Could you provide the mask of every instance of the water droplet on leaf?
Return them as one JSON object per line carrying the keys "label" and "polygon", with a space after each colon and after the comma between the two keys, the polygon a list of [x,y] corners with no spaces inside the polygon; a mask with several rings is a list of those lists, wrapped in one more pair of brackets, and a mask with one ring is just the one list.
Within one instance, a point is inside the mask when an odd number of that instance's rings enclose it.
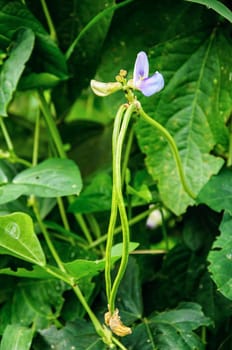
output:
{"label": "water droplet on leaf", "polygon": [[228,253],[227,255],[226,253],[226,257],[228,260],[232,260],[232,253]]}
{"label": "water droplet on leaf", "polygon": [[10,224],[9,222],[5,228],[5,232],[13,238],[15,239],[19,239],[20,235],[20,229],[18,224],[14,222],[10,222]]}

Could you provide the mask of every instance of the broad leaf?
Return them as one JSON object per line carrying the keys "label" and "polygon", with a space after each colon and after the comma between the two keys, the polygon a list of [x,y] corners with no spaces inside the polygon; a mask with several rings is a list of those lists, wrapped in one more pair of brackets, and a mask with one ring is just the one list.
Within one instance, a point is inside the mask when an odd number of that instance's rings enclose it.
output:
{"label": "broad leaf", "polygon": [[[128,78],[132,77],[135,58],[138,51],[145,50],[149,53],[150,74],[157,70],[163,74],[165,79],[165,87],[159,94],[149,98],[144,97],[138,92],[138,98],[142,103],[144,110],[169,130],[176,142],[181,156],[187,183],[196,196],[213,174],[219,171],[224,161],[211,153],[216,144],[225,154],[228,146],[228,131],[224,123],[229,117],[232,107],[232,92],[229,72],[231,65],[232,46],[229,34],[230,26],[218,27],[218,16],[203,7],[180,1],[176,2],[174,7],[172,1],[165,1],[155,3],[137,4],[136,10],[132,16],[134,6],[131,10],[129,18],[123,26],[123,16],[118,19],[118,30],[114,29],[112,41],[108,43],[98,74],[105,81],[112,81],[114,75],[122,68],[128,70]],[[183,190],[172,153],[167,142],[159,132],[145,122],[140,120],[137,125],[136,132],[141,150],[145,153],[147,169],[158,185],[161,198],[165,205],[176,214],[184,213],[186,208],[194,202]],[[126,101],[118,93],[104,99],[111,113],[115,112],[121,103]],[[122,43],[126,43],[126,50],[113,51],[113,47],[121,47]],[[154,13],[166,14],[153,20]],[[129,24],[133,30],[128,31]],[[146,42],[142,39],[145,34]]]}
{"label": "broad leaf", "polygon": [[15,175],[15,171],[12,165],[6,161],[2,159],[0,159],[0,185],[1,185],[8,183]]}
{"label": "broad leaf", "polygon": [[193,2],[195,3],[204,5],[208,8],[206,9],[211,9],[215,11],[222,16],[232,23],[232,13],[229,9],[229,8],[224,5],[221,1],[215,0],[184,0],[187,1]]}
{"label": "broad leaf", "polygon": [[[29,28],[35,33],[36,37],[35,48],[32,62],[30,63],[33,65],[32,70],[38,74],[35,79],[35,75],[31,86],[26,82],[25,88],[44,86],[44,78],[41,85],[40,74],[42,72],[42,78],[44,73],[50,74],[60,79],[66,79],[68,75],[66,63],[64,56],[54,42],[47,33],[41,24],[21,1],[14,0],[9,2],[8,0],[0,0],[0,15],[1,19],[0,36],[0,45],[6,49],[13,39],[13,36],[16,30],[21,27],[25,28]],[[53,80],[50,86],[54,86],[54,77]],[[21,81],[21,87],[23,87],[23,81]]]}
{"label": "broad leaf", "polygon": [[28,350],[32,347],[31,346],[33,335],[33,330],[34,329],[30,328],[23,327],[17,324],[11,324],[13,325],[8,325],[5,329],[1,343],[0,350]]}
{"label": "broad leaf", "polygon": [[21,186],[25,186],[25,190],[24,194],[33,194],[40,197],[51,197],[66,196],[80,193],[82,186],[82,182],[79,170],[77,166],[73,161],[66,159],[61,159],[51,158],[53,159],[48,159],[33,168],[27,169],[18,174],[13,180],[13,183]]}
{"label": "broad leaf", "polygon": [[[75,95],[77,89],[79,94],[81,88],[88,86],[90,80],[94,74],[99,60],[103,44],[108,31],[112,16],[114,12],[114,8],[104,14],[102,12],[108,9],[114,5],[114,0],[109,0],[106,4],[104,0],[95,0],[94,2],[90,0],[86,0],[83,2],[77,2],[73,0],[57,0],[56,2],[49,0],[47,3],[51,12],[52,17],[55,24],[60,45],[63,50],[67,52],[66,56],[68,60],[72,76],[70,94]],[[103,15],[98,20],[94,21],[92,26],[88,24],[99,14]],[[57,11],[57,8],[62,8],[62,11]],[[86,26],[88,26],[86,31]],[[78,79],[78,84],[76,83]]]}
{"label": "broad leaf", "polygon": [[219,212],[223,210],[226,210],[232,213],[232,200],[231,202],[232,194],[232,168],[223,168],[217,175],[213,176],[207,184],[203,188],[199,194],[197,199],[198,203],[203,203],[207,205],[214,210]]}
{"label": "broad leaf", "polygon": [[[24,268],[18,268],[15,270],[10,269],[12,268],[4,268],[0,269],[0,274],[2,275],[6,275],[20,277],[38,279],[51,279],[52,276],[38,265],[35,265],[31,268],[33,269],[28,270]],[[48,267],[50,266],[48,265],[47,265]]]}
{"label": "broad leaf", "polygon": [[103,211],[110,210],[111,205],[112,185],[112,179],[110,175],[105,172],[103,172],[96,175],[95,177],[91,178],[91,182],[85,189],[78,198],[76,198],[74,202],[70,205],[69,210],[70,212],[79,213],[87,213]]}
{"label": "broad leaf", "polygon": [[202,326],[208,326],[212,323],[209,318],[205,317],[201,309],[200,305],[193,303],[183,303],[175,310],[166,311],[155,316],[144,320],[144,323],[136,327],[132,335],[126,339],[125,344],[135,350],[151,350],[155,348],[162,349],[167,349],[190,350],[195,349],[202,350],[204,349],[204,345],[198,336],[193,331]]}
{"label": "broad leaf", "polygon": [[232,229],[232,218],[230,214],[226,212],[220,227],[221,234],[216,239],[213,245],[211,252],[209,253],[208,260],[210,261],[209,270],[212,274],[213,279],[215,282],[220,292],[226,297],[232,300],[232,237],[231,233]]}
{"label": "broad leaf", "polygon": [[142,302],[142,296],[139,266],[136,262],[136,260],[130,257],[128,264],[125,274],[122,280],[118,291],[117,300],[117,306],[120,311],[120,315],[122,319],[125,324],[131,324],[137,320],[142,318],[143,309]]}
{"label": "broad leaf", "polygon": [[[166,85],[158,100],[144,101],[144,109],[168,129],[175,139],[178,147],[188,184],[196,196],[212,175],[218,172],[223,164],[223,160],[210,154],[216,143],[226,144],[227,132],[225,128],[223,114],[228,116],[227,103],[232,101],[232,94],[227,94],[229,61],[232,53],[231,44],[223,34],[212,28],[211,33],[201,33],[187,38],[181,37],[159,46],[152,51],[150,64],[166,71]],[[162,200],[174,213],[179,214],[183,213],[188,205],[194,203],[185,192],[181,184],[174,159],[168,143],[160,133],[142,121],[138,124],[137,131],[138,138],[142,151],[147,155],[146,162],[149,171],[158,184]],[[228,47],[228,55],[222,52],[223,47]],[[214,80],[214,76],[221,77]],[[166,50],[168,54],[164,57]]]}
{"label": "broad leaf", "polygon": [[42,249],[38,239],[34,231],[33,222],[30,216],[26,214],[17,212],[11,214],[0,217],[0,247],[2,247],[5,254],[9,254],[38,265],[45,266],[45,257]]}
{"label": "broad leaf", "polygon": [[58,330],[53,326],[47,329],[42,330],[39,332],[47,345],[43,346],[43,350],[48,350],[52,347],[57,350],[65,350],[69,349],[84,350],[106,350],[107,346],[103,343],[96,333],[91,323],[84,320],[76,320],[75,322],[69,323],[62,329]]}
{"label": "broad leaf", "polygon": [[18,323],[23,326],[28,326],[33,324],[36,330],[43,328],[48,327],[52,321],[59,317],[64,302],[63,295],[64,291],[68,288],[63,282],[56,280],[40,280],[31,281],[21,282],[15,290],[11,312],[11,319],[12,323]]}
{"label": "broad leaf", "polygon": [[27,186],[23,185],[11,184],[12,183],[8,184],[7,184],[0,187],[0,204],[8,203],[9,202],[13,201],[18,198],[22,195],[27,193]]}
{"label": "broad leaf", "polygon": [[20,78],[25,68],[25,64],[28,60],[31,55],[34,45],[34,34],[31,29],[22,29],[18,31],[16,39],[13,44],[13,48],[11,50],[7,59],[4,63],[1,70],[0,75],[0,83],[1,87],[0,94],[0,116],[7,116],[7,107],[11,99],[16,88]]}
{"label": "broad leaf", "polygon": [[[92,277],[98,274],[99,272],[104,270],[105,264],[105,259],[104,259],[93,261],[78,259],[69,263],[65,263],[64,265],[67,270],[74,278],[79,279],[86,277]],[[122,253],[122,245],[121,243],[112,247],[111,260],[112,258],[112,264],[114,263],[121,257]],[[137,248],[138,244],[138,243],[134,242],[130,242],[129,249],[129,251],[132,251]]]}

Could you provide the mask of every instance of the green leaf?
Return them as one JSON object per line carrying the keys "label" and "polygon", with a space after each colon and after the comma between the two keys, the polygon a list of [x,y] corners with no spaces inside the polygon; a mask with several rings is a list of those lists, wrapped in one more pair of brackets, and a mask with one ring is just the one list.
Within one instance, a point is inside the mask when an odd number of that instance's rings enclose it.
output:
{"label": "green leaf", "polygon": [[[151,52],[150,65],[155,66],[160,70],[168,69],[165,75],[166,85],[159,99],[155,98],[144,102],[144,109],[168,129],[176,141],[182,161],[186,179],[193,192],[197,194],[213,174],[217,173],[223,164],[223,160],[210,154],[216,143],[226,144],[227,134],[224,123],[223,115],[228,115],[227,105],[228,101],[232,101],[232,93],[227,94],[229,78],[229,57],[232,53],[232,46],[224,34],[213,28],[208,34],[202,33],[187,38],[181,37],[154,48]],[[158,183],[161,197],[163,201],[174,213],[178,215],[184,212],[187,206],[194,203],[183,190],[172,153],[166,140],[158,131],[141,121],[138,123],[137,130],[138,139],[142,150],[146,155],[146,162],[149,172]],[[222,49],[227,48],[222,55]]]}
{"label": "green leaf", "polygon": [[197,200],[198,203],[203,203],[207,205],[214,210],[219,212],[223,210],[226,210],[232,213],[232,200],[231,202],[232,194],[232,168],[223,168],[217,175],[213,176],[207,184],[203,188],[199,194]]}
{"label": "green leaf", "polygon": [[[153,296],[148,302],[148,304],[150,309],[163,309],[167,307],[172,308],[183,300],[189,299],[190,298],[194,300],[196,291],[199,286],[199,279],[206,268],[206,257],[202,250],[200,250],[201,254],[193,252],[184,244],[178,244],[170,250],[163,261],[163,265],[153,284],[150,284],[150,288],[154,289]],[[150,290],[148,287],[146,293],[150,298]]]}
{"label": "green leaf", "polygon": [[220,292],[226,297],[232,301],[232,238],[231,234],[232,226],[232,218],[229,213],[225,212],[222,222],[220,226],[220,230],[221,234],[216,239],[209,254],[208,259],[210,261],[209,270],[212,274],[212,277],[216,284]]}
{"label": "green leaf", "polygon": [[0,116],[7,116],[7,107],[9,103],[12,98],[13,94],[16,89],[18,82],[25,68],[25,64],[28,60],[31,55],[34,46],[34,42],[35,36],[31,29],[22,29],[18,31],[16,39],[11,50],[7,59],[4,63],[1,70],[0,75],[0,83],[1,87],[0,96]]}
{"label": "green leaf", "polygon": [[66,159],[50,158],[52,159],[48,159],[34,167],[23,171],[16,176],[13,180],[13,183],[25,187],[25,191],[24,194],[33,194],[40,197],[55,197],[72,195],[77,194],[81,191],[82,186],[82,182],[79,170],[77,166],[73,161]]}
{"label": "green leaf", "polygon": [[32,89],[36,89],[39,87],[38,86],[44,89],[52,88],[56,86],[59,83],[60,79],[59,77],[55,75],[50,73],[45,72],[43,73],[31,73],[27,76],[23,77],[19,84],[19,89],[25,90]]}
{"label": "green leaf", "polygon": [[15,174],[14,168],[13,168],[11,164],[6,161],[2,159],[0,159],[0,185],[2,185],[7,183],[12,179]]}
{"label": "green leaf", "polygon": [[5,254],[11,255],[38,265],[44,266],[46,262],[44,254],[38,239],[35,233],[34,234],[33,222],[30,216],[26,214],[17,212],[11,214],[0,217],[0,247],[4,248]]}
{"label": "green leaf", "polygon": [[85,213],[98,212],[103,211],[110,210],[111,205],[112,185],[112,179],[110,175],[105,172],[101,172],[92,178],[90,183],[81,194],[70,206],[69,209],[70,212],[79,213]]}
{"label": "green leaf", "polygon": [[184,0],[187,1],[192,2],[204,5],[208,8],[206,9],[212,9],[225,18],[232,23],[232,13],[229,9],[229,8],[225,6],[222,2],[215,0]]}
{"label": "green leaf", "polygon": [[[36,35],[35,48],[33,54],[33,59],[30,63],[32,72],[37,74],[38,79],[37,83],[34,75],[31,87],[40,87],[40,73],[49,73],[61,79],[67,79],[68,75],[66,61],[64,56],[60,50],[45,30],[41,24],[23,3],[23,2],[14,0],[9,2],[8,0],[0,0],[0,15],[1,19],[0,36],[0,45],[6,48],[13,39],[14,34],[19,27],[30,28]],[[20,88],[23,88],[23,77],[20,83]],[[26,88],[30,87],[27,80],[26,82]],[[54,82],[52,82],[53,87]]]}
{"label": "green leaf", "polygon": [[11,310],[11,319],[12,323],[16,322],[23,326],[28,326],[32,324],[36,330],[44,328],[49,326],[51,322],[56,320],[60,315],[61,310],[64,302],[63,295],[64,291],[68,289],[67,285],[60,281],[56,280],[31,280],[24,282],[26,281],[20,283],[15,290],[13,298],[13,302]]}
{"label": "green leaf", "polygon": [[18,198],[22,195],[27,193],[27,187],[23,185],[9,184],[7,184],[0,187],[0,204],[2,204],[7,203],[13,201]]}
{"label": "green leaf", "polygon": [[[78,259],[71,262],[63,264],[67,270],[74,278],[79,279],[86,277],[92,277],[98,274],[99,272],[104,270],[105,264],[105,259],[98,260],[92,261],[82,259]],[[121,257],[122,253],[122,244],[120,243],[112,247],[112,251],[111,256],[112,260],[112,264],[118,260]],[[129,251],[133,251],[138,245],[138,243],[134,242],[130,242],[129,249]]]}
{"label": "green leaf", "polygon": [[13,324],[7,326],[3,334],[3,337],[1,343],[0,350],[28,350],[32,347],[31,346],[33,335],[33,329],[20,326],[17,324]]}
{"label": "green leaf", "polygon": [[[74,95],[84,87],[88,86],[90,80],[93,76],[101,54],[103,44],[114,12],[115,7],[109,12],[102,14],[103,11],[108,9],[114,5],[114,0],[108,0],[107,3],[103,0],[95,0],[97,1],[86,0],[83,2],[77,2],[73,0],[57,0],[56,2],[49,0],[48,3],[62,49],[67,52],[66,56],[69,62],[69,65],[72,77],[70,89],[71,94]],[[95,16],[100,14],[101,15],[98,21],[94,20]],[[90,21],[93,21],[93,26],[89,25]],[[62,8],[62,11],[57,11],[57,8]],[[86,25],[89,28],[86,30]],[[78,84],[75,83],[78,79]]]}
{"label": "green leaf", "polygon": [[48,346],[45,349],[43,345],[43,350],[48,350],[52,347],[56,350],[65,350],[69,349],[84,350],[107,350],[107,346],[104,344],[96,333],[91,323],[84,320],[79,320],[79,319],[74,322],[67,323],[67,325],[58,331],[54,326],[47,329],[42,330],[39,332]]}
{"label": "green leaf", "polygon": [[133,333],[125,343],[130,349],[130,347],[136,350],[151,350],[155,348],[160,349],[167,349],[190,350],[194,349],[203,350],[204,346],[200,339],[193,331],[202,326],[209,326],[211,323],[210,319],[204,316],[200,305],[193,303],[182,303],[177,309],[163,312],[153,317],[144,320],[144,323],[136,327]]}
{"label": "green leaf", "polygon": [[[119,69],[124,68],[128,70],[128,79],[132,77],[135,58],[139,47],[148,52],[150,67],[150,74],[157,70],[163,74],[165,79],[165,87],[160,93],[150,98],[142,97],[138,91],[137,95],[146,112],[167,128],[176,141],[179,150],[188,184],[196,195],[213,174],[217,173],[223,164],[223,159],[212,155],[215,145],[222,148],[225,156],[228,145],[228,132],[224,120],[228,120],[232,107],[232,95],[230,75],[232,48],[229,32],[230,26],[218,27],[218,16],[200,6],[182,2],[176,2],[174,7],[172,0],[163,2],[136,4],[136,12],[132,4],[129,18],[123,22],[125,14],[117,19],[118,28],[114,27],[112,40],[108,42],[97,77],[105,81],[112,81],[112,71],[116,75]],[[144,122],[138,121],[136,132],[141,150],[146,156],[146,164],[149,172],[158,184],[161,198],[166,206],[177,214],[183,213],[193,202],[186,194],[181,185],[175,162],[167,142],[160,133]],[[120,99],[120,94],[115,94],[104,100],[108,105],[110,113],[114,112],[125,99]],[[154,13],[160,13],[154,22],[152,17]],[[113,50],[114,47],[121,47],[121,50]],[[146,35],[146,42],[142,39]],[[122,49],[125,43],[126,50]],[[141,27],[143,34],[141,37]]]}
{"label": "green leaf", "polygon": [[50,274],[43,269],[39,266],[38,265],[34,265],[31,270],[28,270],[24,268],[18,268],[15,270],[10,269],[12,268],[4,268],[0,269],[0,274],[5,275],[20,277],[37,279],[44,279],[48,278],[50,279],[52,278],[51,274]]}
{"label": "green leaf", "polygon": [[120,311],[120,315],[122,319],[125,324],[131,324],[137,320],[142,318],[143,308],[142,304],[141,285],[139,266],[136,261],[136,260],[130,257],[125,274],[121,282],[117,295],[117,306]]}

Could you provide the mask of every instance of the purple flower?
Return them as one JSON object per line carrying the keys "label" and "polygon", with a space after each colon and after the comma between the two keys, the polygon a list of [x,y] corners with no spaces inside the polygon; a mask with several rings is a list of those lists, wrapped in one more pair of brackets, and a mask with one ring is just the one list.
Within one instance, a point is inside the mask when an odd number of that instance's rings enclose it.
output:
{"label": "purple flower", "polygon": [[163,76],[159,72],[155,72],[152,76],[148,77],[149,73],[149,64],[147,56],[145,52],[142,51],[138,53],[135,64],[134,69],[133,78],[133,82],[134,88],[141,91],[145,96],[150,96],[160,91],[164,86],[164,80]]}

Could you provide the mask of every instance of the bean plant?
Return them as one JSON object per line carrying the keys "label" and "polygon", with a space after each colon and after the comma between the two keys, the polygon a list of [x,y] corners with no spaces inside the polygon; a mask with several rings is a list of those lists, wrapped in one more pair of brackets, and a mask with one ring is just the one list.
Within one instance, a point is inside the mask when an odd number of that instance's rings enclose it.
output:
{"label": "bean plant", "polygon": [[84,0],[80,1],[68,0],[0,0],[0,255],[0,350],[105,350],[109,349],[136,350],[175,350],[232,349],[232,205],[231,198],[232,176],[232,16],[230,1],[204,0],[144,0]]}

